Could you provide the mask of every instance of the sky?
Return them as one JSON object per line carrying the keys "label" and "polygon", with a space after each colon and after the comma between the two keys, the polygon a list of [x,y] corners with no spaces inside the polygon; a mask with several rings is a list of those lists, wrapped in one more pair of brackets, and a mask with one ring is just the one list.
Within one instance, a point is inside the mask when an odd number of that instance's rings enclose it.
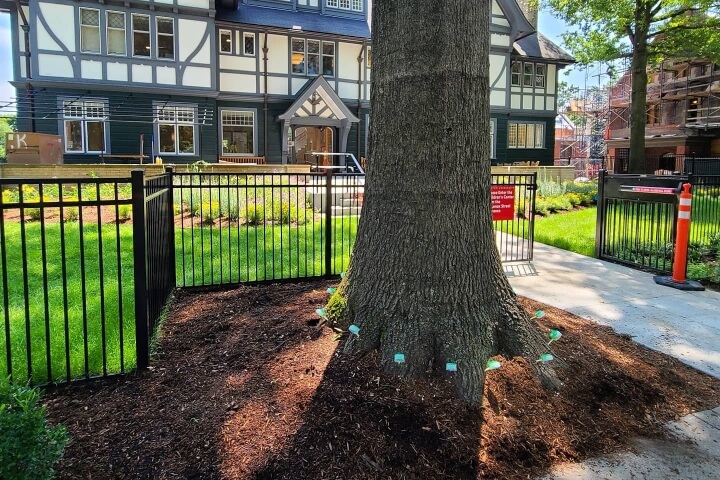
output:
{"label": "sky", "polygon": [[[12,78],[11,51],[10,16],[7,14],[0,14],[0,101],[8,99],[15,96],[14,92],[7,82]],[[538,30],[557,44],[562,46],[561,34],[569,28],[563,21],[553,17],[549,12],[541,11],[539,15]],[[586,73],[586,69],[566,68],[561,71],[559,78],[571,84],[585,89],[586,81],[591,85],[597,84],[597,77],[591,76],[596,72],[590,71]],[[572,72],[568,75],[564,74],[569,70]]]}

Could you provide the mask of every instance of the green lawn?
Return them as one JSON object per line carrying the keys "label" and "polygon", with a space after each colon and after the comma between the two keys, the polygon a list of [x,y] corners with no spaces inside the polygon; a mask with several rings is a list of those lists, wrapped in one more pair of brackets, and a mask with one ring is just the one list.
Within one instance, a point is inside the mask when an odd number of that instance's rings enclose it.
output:
{"label": "green lawn", "polygon": [[[132,227],[108,225],[102,226],[102,243],[99,238],[97,225],[86,224],[81,232],[78,223],[46,224],[44,236],[40,223],[5,222],[5,251],[0,253],[7,259],[7,279],[0,278],[0,290],[7,293],[7,311],[4,295],[0,302],[0,375],[8,373],[7,340],[9,335],[13,379],[24,382],[29,376],[29,368],[36,383],[86,376],[132,369],[135,365],[135,345],[132,243]],[[21,241],[23,228],[27,242],[24,250]],[[65,239],[64,252],[60,239],[63,235]],[[117,254],[118,240],[120,245],[119,259]],[[23,269],[23,257],[28,269]],[[25,270],[27,274],[27,287],[25,281]]]}
{"label": "green lawn", "polygon": [[595,244],[596,221],[597,211],[596,207],[591,207],[564,213],[559,213],[544,217],[536,216],[535,221],[535,241],[541,243],[553,246],[588,256],[594,256]]}
{"label": "green lawn", "polygon": [[[44,237],[40,223],[5,222],[5,255],[8,267],[6,282],[0,274],[0,291],[6,291],[8,298],[6,311],[4,299],[0,297],[0,376],[8,373],[7,338],[9,334],[13,380],[24,382],[32,371],[33,382],[40,383],[130,370],[136,366],[132,225],[103,225],[102,230],[102,257],[97,226],[86,224],[81,234],[78,223],[46,224]],[[176,228],[177,280],[179,285],[195,286],[248,281],[292,278],[324,274],[324,251],[325,223],[319,220],[299,226],[218,226],[189,229]],[[339,274],[347,267],[358,224],[358,216],[333,220],[332,273]],[[22,246],[22,227],[27,240],[24,252]],[[64,253],[59,239],[64,235],[66,240]],[[25,285],[23,271],[27,271],[27,289]],[[120,244],[119,263],[117,253],[118,240]]]}

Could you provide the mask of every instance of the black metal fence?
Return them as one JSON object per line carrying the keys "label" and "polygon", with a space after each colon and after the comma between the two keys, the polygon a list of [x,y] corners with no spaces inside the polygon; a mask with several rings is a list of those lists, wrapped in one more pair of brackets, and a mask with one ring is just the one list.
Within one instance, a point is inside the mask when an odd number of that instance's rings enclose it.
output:
{"label": "black metal fence", "polygon": [[[2,298],[0,333],[0,374],[39,384],[113,375],[148,366],[151,341],[173,288],[196,287],[335,276],[347,269],[355,239],[364,197],[365,175],[322,173],[229,174],[172,172],[149,178],[134,170],[130,178],[34,179],[0,180],[0,255]],[[493,188],[503,190],[503,220],[495,221],[498,247],[504,262],[532,260],[536,176],[528,175],[492,175]]]}
{"label": "black metal fence", "polygon": [[[667,154],[663,155],[647,155],[644,159],[644,173],[648,174],[669,175],[673,174],[690,173],[705,175],[720,175],[720,156],[716,155],[696,155],[674,154]],[[627,155],[622,156],[606,156],[604,160],[604,168],[609,172],[617,174],[627,174],[629,167],[629,159]]]}
{"label": "black metal fence", "polygon": [[491,174],[491,185],[505,185],[513,187],[514,202],[514,213],[512,219],[504,220],[495,220],[494,225],[496,233],[496,244],[503,262],[516,262],[531,261],[533,257],[534,235],[534,218],[537,181],[536,173],[512,175]]}
{"label": "black metal fence", "polygon": [[684,183],[691,183],[693,196],[690,230],[690,245],[710,244],[710,236],[720,235],[720,176],[663,176],[608,174],[601,171],[598,188],[598,218],[596,234],[596,257],[659,273],[671,273],[674,255],[679,187]]}
{"label": "black metal fence", "polygon": [[132,234],[121,224],[130,217],[131,189],[129,179],[122,178],[80,179],[0,179],[0,273],[2,296],[0,335],[0,375],[10,375],[14,380],[47,383],[126,372],[136,366],[133,305]]}

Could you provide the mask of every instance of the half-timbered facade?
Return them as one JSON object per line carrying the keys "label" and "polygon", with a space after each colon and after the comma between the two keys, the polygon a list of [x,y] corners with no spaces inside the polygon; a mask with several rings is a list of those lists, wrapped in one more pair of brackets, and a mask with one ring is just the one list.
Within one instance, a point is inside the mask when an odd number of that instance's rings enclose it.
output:
{"label": "half-timbered facade", "polygon": [[[243,161],[243,157],[262,157],[269,163],[309,162],[315,152],[349,152],[359,158],[367,155],[372,59],[367,0],[76,0],[28,0],[21,11],[13,11],[15,84],[18,89],[19,126],[23,129],[62,135],[66,162],[122,161],[142,154],[147,158],[161,156],[165,162],[218,161]],[[493,163],[536,161],[552,164],[558,71],[573,59],[539,33],[515,0],[491,0],[490,106]],[[15,3],[0,0],[0,5],[11,6]]]}

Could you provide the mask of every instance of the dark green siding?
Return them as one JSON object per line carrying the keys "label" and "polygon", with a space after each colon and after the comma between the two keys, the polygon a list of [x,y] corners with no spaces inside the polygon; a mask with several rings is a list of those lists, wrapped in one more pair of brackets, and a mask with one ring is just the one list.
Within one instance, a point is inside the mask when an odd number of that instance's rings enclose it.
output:
{"label": "dark green siding", "polygon": [[[501,116],[492,115],[492,118],[496,120],[496,131],[495,135],[496,149],[496,155],[493,164],[508,163],[523,161],[539,161],[541,165],[553,165],[554,157],[555,121],[555,117],[541,117],[506,115]],[[545,124],[545,139],[544,148],[540,149],[524,149],[508,148],[508,122],[529,122],[536,123],[540,122]]]}
{"label": "dark green siding", "polygon": [[[217,162],[217,122],[215,100],[198,97],[84,90],[80,91],[65,89],[45,89],[37,93],[35,103],[36,132],[62,135],[62,125],[60,119],[60,99],[90,98],[108,100],[109,119],[107,123],[109,142],[107,155],[138,155],[140,151],[140,136],[145,135],[143,153],[150,157],[146,162],[155,156],[151,150],[151,138],[154,134],[153,113],[153,103],[179,103],[197,105],[197,123],[206,123],[196,127],[195,145],[196,155],[175,155],[164,153],[160,155],[165,163],[191,163],[202,159],[209,162]],[[64,163],[97,163],[101,161],[100,154],[65,154]],[[23,117],[19,125],[20,131],[30,131],[29,105],[23,105],[19,117]],[[107,158],[105,163],[136,163],[136,160]]]}

